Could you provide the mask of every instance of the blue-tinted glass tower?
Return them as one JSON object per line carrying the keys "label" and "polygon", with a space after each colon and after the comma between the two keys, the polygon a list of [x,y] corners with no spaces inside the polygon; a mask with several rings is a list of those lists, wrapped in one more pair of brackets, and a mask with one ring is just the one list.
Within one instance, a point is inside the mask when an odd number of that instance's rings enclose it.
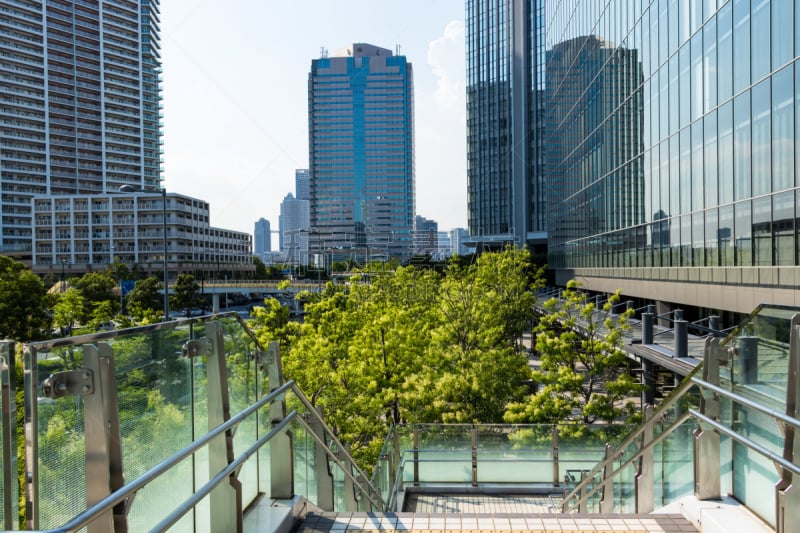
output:
{"label": "blue-tinted glass tower", "polygon": [[309,241],[311,253],[324,254],[332,250],[352,250],[354,256],[366,259],[391,256],[406,259],[411,253],[415,209],[413,130],[413,71],[405,56],[396,56],[389,50],[366,44],[355,44],[335,57],[323,57],[313,60],[308,85],[309,96],[310,228]]}
{"label": "blue-tinted glass tower", "polygon": [[466,0],[467,99],[468,221],[471,244],[482,248],[500,246],[506,243],[530,246],[541,251],[546,241],[546,204],[544,194],[542,140],[543,112],[542,102],[543,84],[543,4],[541,0],[516,1],[510,0]]}

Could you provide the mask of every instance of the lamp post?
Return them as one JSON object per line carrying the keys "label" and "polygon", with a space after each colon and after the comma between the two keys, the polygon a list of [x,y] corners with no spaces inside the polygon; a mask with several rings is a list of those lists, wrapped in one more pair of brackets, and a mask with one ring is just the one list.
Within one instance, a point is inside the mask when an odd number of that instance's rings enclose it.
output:
{"label": "lamp post", "polygon": [[[163,299],[164,321],[169,321],[168,279],[167,235],[167,221],[166,198],[166,190],[162,188],[160,191],[162,198],[162,213],[163,217],[162,221],[163,239],[163,275],[164,295]],[[154,194],[157,192],[130,185],[123,185],[119,187],[119,191],[125,193],[147,193]]]}
{"label": "lamp post", "polygon": [[67,260],[62,258],[61,261],[61,292],[65,292],[65,267]]}

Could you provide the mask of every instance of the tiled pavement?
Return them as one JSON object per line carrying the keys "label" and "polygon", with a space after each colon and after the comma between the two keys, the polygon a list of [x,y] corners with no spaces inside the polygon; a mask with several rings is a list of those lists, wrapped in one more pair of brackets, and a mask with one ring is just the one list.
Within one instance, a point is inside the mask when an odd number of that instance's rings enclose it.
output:
{"label": "tiled pavement", "polygon": [[459,531],[470,532],[511,531],[523,533],[570,532],[606,532],[666,533],[697,532],[696,528],[681,515],[668,514],[650,515],[603,514],[550,514],[550,498],[539,496],[436,495],[411,495],[406,508],[412,508],[415,512],[399,513],[331,513],[309,514],[297,531],[304,533],[387,532],[405,531],[445,533]]}
{"label": "tiled pavement", "polygon": [[590,515],[517,514],[433,513],[323,513],[309,515],[297,531],[305,533],[385,532],[412,531],[418,533],[431,532],[442,533],[459,531],[466,532],[487,532],[494,531],[528,533],[542,533],[558,531],[574,533],[593,532],[615,533],[619,532],[638,533],[677,533],[698,531],[682,515],[622,515],[616,514]]}

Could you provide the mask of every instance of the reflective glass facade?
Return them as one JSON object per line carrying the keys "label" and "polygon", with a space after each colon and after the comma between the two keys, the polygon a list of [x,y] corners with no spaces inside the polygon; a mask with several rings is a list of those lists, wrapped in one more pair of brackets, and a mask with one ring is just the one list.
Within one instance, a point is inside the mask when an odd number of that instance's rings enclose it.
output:
{"label": "reflective glass facade", "polygon": [[[797,128],[800,105],[800,69],[796,65],[800,43],[800,4],[790,0],[678,0],[622,1],[575,0],[546,3],[547,87],[547,168],[551,186],[549,265],[557,268],[598,273],[600,269],[641,268],[640,275],[666,279],[656,272],[664,267],[773,267],[798,265],[797,212],[798,181],[795,158],[800,141]],[[788,285],[776,276],[773,284]]]}
{"label": "reflective glass facade", "polygon": [[542,127],[543,51],[543,3],[539,0],[518,1],[506,0],[466,0],[467,102],[468,221],[471,242],[483,244],[509,242],[537,244],[543,245],[546,239],[546,216],[543,185]]}
{"label": "reflective glass facade", "polygon": [[309,244],[311,252],[323,254],[331,250],[362,250],[365,256],[385,255],[406,258],[411,254],[415,209],[413,135],[413,69],[404,56],[396,56],[389,50],[366,44],[355,44],[339,57],[324,57],[313,60],[309,80],[310,218]]}
{"label": "reflective glass facade", "polygon": [[[615,277],[610,269],[640,268],[632,277],[665,279],[659,268],[728,267],[720,281],[796,287],[795,272],[776,268],[798,265],[798,187],[797,168],[800,73],[796,63],[800,46],[800,6],[789,0],[674,0],[622,1],[577,0],[546,3],[547,138],[551,209],[550,265],[573,273]],[[774,268],[774,273],[754,279],[745,279],[742,268]],[[687,277],[672,270],[668,278]]]}

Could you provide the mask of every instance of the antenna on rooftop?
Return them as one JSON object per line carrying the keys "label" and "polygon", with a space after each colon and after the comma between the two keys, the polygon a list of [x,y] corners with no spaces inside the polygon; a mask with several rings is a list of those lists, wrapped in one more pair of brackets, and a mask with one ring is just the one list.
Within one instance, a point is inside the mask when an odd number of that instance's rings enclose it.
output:
{"label": "antenna on rooftop", "polygon": [[396,44],[395,55],[400,55],[401,46],[400,44]]}
{"label": "antenna on rooftop", "polygon": [[320,57],[323,58],[327,58],[328,56],[328,50],[323,46],[321,47],[320,48]]}

